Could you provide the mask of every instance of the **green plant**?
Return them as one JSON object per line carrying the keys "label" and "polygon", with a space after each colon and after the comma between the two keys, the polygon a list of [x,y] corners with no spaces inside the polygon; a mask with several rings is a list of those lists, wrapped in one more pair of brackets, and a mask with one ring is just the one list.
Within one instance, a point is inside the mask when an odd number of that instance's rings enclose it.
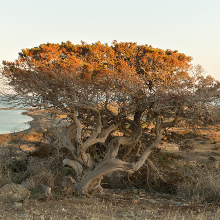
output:
{"label": "green plant", "polygon": [[76,178],[76,174],[74,170],[72,170],[74,169],[68,166],[64,166],[62,169],[62,172],[64,176],[70,176],[74,178],[75,176]]}

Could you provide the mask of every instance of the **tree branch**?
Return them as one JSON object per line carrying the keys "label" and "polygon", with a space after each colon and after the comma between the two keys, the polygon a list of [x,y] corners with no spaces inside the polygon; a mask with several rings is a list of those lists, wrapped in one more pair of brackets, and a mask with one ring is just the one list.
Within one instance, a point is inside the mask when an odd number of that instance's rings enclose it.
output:
{"label": "tree branch", "polygon": [[83,172],[83,168],[81,164],[76,161],[68,159],[64,159],[63,162],[64,165],[67,165],[73,168],[75,171],[77,175],[77,178],[80,178],[81,177]]}
{"label": "tree branch", "polygon": [[156,119],[155,131],[156,137],[154,141],[150,146],[146,148],[144,152],[142,154],[138,161],[133,165],[133,170],[136,171],[142,166],[143,166],[143,165],[149,156],[153,148],[157,147],[159,144],[160,146],[162,133],[161,124],[161,120],[158,116]]}

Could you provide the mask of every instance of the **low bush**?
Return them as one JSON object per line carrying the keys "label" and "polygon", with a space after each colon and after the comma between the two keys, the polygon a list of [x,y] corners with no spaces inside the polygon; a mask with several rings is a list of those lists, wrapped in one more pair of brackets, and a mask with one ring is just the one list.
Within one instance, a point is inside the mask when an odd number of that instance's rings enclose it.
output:
{"label": "low bush", "polygon": [[195,203],[201,203],[205,202],[217,204],[220,203],[220,174],[219,170],[215,167],[215,165],[209,162],[201,162],[199,163],[190,164],[186,164],[182,167],[180,171],[184,177],[182,181],[177,185],[177,194],[185,198],[188,202],[192,204]]}

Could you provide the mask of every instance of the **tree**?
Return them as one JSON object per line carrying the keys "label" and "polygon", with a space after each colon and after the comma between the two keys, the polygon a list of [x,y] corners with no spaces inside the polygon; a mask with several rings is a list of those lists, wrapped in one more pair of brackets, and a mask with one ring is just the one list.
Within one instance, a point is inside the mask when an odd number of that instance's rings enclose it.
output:
{"label": "tree", "polygon": [[[166,128],[173,127],[180,120],[187,120],[189,124],[193,121],[201,125],[218,121],[212,117],[215,110],[213,103],[219,100],[219,83],[210,77],[203,77],[199,68],[191,69],[191,58],[177,51],[157,49],[151,46],[125,42],[121,43],[114,41],[111,46],[99,42],[92,44],[87,44],[83,41],[81,45],[75,45],[69,42],[58,44],[47,43],[34,48],[22,50],[17,60],[13,62],[3,62],[3,74],[10,79],[10,83],[19,95],[29,97],[33,105],[41,105],[58,113],[66,115],[72,123],[62,130],[63,144],[72,154],[71,158],[64,159],[63,164],[71,166],[76,172],[77,178],[74,190],[80,193],[88,193],[96,189],[101,189],[101,180],[105,174],[115,171],[124,171],[130,173],[137,171],[145,162],[152,151],[160,145],[162,135]],[[125,157],[138,144],[138,153]],[[143,136],[148,137],[148,141],[141,142]]]}

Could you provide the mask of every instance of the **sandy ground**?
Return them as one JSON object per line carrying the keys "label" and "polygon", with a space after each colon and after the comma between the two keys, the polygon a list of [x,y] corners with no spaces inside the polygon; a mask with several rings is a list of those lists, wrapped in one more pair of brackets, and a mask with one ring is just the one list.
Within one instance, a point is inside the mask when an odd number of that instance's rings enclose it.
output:
{"label": "sandy ground", "polygon": [[[198,135],[194,135],[192,134],[189,140],[192,149],[179,150],[181,149],[180,145],[182,144],[180,143],[164,143],[160,146],[162,150],[163,151],[178,154],[184,157],[185,156],[190,155],[191,157],[196,159],[197,161],[202,160],[211,160],[215,163],[217,168],[220,168],[220,131],[213,131],[202,129],[198,131]],[[180,134],[183,134],[187,132],[184,129],[180,128],[176,129],[174,128],[170,130],[176,132]]]}

